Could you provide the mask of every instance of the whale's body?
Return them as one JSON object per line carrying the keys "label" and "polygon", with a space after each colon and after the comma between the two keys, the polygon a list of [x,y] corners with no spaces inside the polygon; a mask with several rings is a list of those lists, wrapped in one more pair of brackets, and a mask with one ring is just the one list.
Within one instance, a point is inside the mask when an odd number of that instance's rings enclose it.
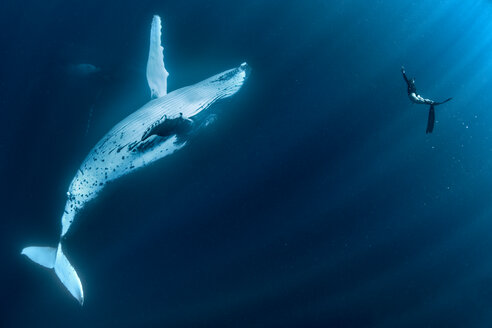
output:
{"label": "whale's body", "polygon": [[157,123],[175,120],[185,117],[190,120],[218,100],[230,96],[239,90],[247,75],[247,63],[238,67],[221,73],[196,84],[179,89],[159,98],[150,101],[141,108],[116,125],[104,136],[88,154],[73,179],[67,192],[68,198],[62,220],[62,237],[66,234],[77,212],[83,208],[85,204],[97,196],[107,183],[170,154],[184,146],[185,141],[179,141],[179,134],[172,134],[166,137],[153,135],[142,141],[142,136]]}
{"label": "whale's body", "polygon": [[187,139],[182,137],[186,132],[200,124],[199,114],[219,99],[232,96],[240,89],[247,77],[249,69],[245,62],[238,67],[220,73],[198,83],[167,93],[167,72],[164,66],[161,42],[161,24],[159,16],[155,16],[152,25],[147,77],[153,99],[113,127],[91,150],[77,171],[67,191],[67,200],[61,221],[62,225],[60,240],[57,248],[32,246],[24,248],[22,252],[35,262],[49,268],[53,268],[59,278],[72,295],[82,304],[83,300],[83,291],[80,279],[63,252],[61,242],[77,215],[87,203],[94,199],[108,183],[173,153],[185,145]]}

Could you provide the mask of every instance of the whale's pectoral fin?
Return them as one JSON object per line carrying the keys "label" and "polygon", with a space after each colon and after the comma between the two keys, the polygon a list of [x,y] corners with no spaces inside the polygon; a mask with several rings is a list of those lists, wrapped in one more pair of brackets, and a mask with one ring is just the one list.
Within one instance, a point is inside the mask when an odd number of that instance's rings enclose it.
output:
{"label": "whale's pectoral fin", "polygon": [[141,141],[145,141],[147,139],[151,136],[156,135],[163,138],[167,138],[173,135],[178,135],[178,136],[186,134],[190,129],[193,123],[193,121],[180,115],[179,117],[175,118],[164,118],[156,122],[146,130],[141,139]]}
{"label": "whale's pectoral fin", "polygon": [[435,120],[435,112],[434,105],[430,105],[429,113],[428,118],[428,122],[427,126],[426,133],[432,133],[433,131]]}
{"label": "whale's pectoral fin", "polygon": [[161,42],[161,18],[157,15],[153,17],[150,36],[150,41],[149,54],[146,73],[149,87],[151,91],[151,98],[158,98],[167,94],[167,78],[169,74],[166,69],[164,64],[163,49]]}

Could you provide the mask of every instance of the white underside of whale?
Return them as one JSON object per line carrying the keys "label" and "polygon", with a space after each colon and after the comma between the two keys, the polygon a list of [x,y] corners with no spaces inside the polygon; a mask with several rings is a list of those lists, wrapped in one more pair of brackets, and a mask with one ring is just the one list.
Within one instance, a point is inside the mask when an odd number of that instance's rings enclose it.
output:
{"label": "white underside of whale", "polygon": [[161,135],[152,134],[153,128],[176,119],[192,121],[194,116],[206,109],[216,101],[234,95],[241,87],[247,78],[249,69],[246,63],[213,76],[196,84],[167,93],[167,81],[168,73],[164,65],[163,50],[161,43],[161,21],[158,16],[154,16],[151,29],[149,56],[147,66],[147,78],[152,100],[114,126],[91,150],[77,171],[67,191],[67,200],[61,221],[62,225],[60,241],[57,248],[33,246],[24,248],[22,253],[38,264],[54,270],[59,279],[73,296],[82,304],[84,299],[82,285],[76,272],[62,251],[61,242],[79,212],[87,203],[95,198],[107,183],[175,152],[186,144],[177,134]]}

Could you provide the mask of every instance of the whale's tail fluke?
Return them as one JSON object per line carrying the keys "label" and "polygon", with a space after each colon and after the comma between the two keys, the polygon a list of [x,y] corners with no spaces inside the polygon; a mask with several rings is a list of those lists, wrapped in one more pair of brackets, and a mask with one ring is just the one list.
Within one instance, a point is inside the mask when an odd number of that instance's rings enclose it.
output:
{"label": "whale's tail fluke", "polygon": [[57,248],[47,247],[27,247],[22,250],[21,254],[25,255],[34,262],[48,268],[53,269],[60,280],[68,290],[79,302],[82,306],[84,299],[82,285],[76,272],[66,257],[62,250],[61,243],[59,243]]}

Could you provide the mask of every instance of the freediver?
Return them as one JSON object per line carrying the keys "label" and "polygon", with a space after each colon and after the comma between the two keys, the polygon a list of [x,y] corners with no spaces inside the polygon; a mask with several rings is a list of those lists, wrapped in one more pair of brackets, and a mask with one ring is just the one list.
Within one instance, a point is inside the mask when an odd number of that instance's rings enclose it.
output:
{"label": "freediver", "polygon": [[403,77],[407,84],[407,90],[408,96],[413,103],[420,104],[425,104],[430,105],[428,120],[427,128],[425,133],[432,133],[434,127],[435,117],[435,111],[434,107],[450,101],[453,98],[449,98],[441,102],[436,102],[432,100],[424,98],[418,94],[417,95],[417,90],[415,84],[415,78],[408,79],[405,73],[405,69],[402,65],[401,70]]}

